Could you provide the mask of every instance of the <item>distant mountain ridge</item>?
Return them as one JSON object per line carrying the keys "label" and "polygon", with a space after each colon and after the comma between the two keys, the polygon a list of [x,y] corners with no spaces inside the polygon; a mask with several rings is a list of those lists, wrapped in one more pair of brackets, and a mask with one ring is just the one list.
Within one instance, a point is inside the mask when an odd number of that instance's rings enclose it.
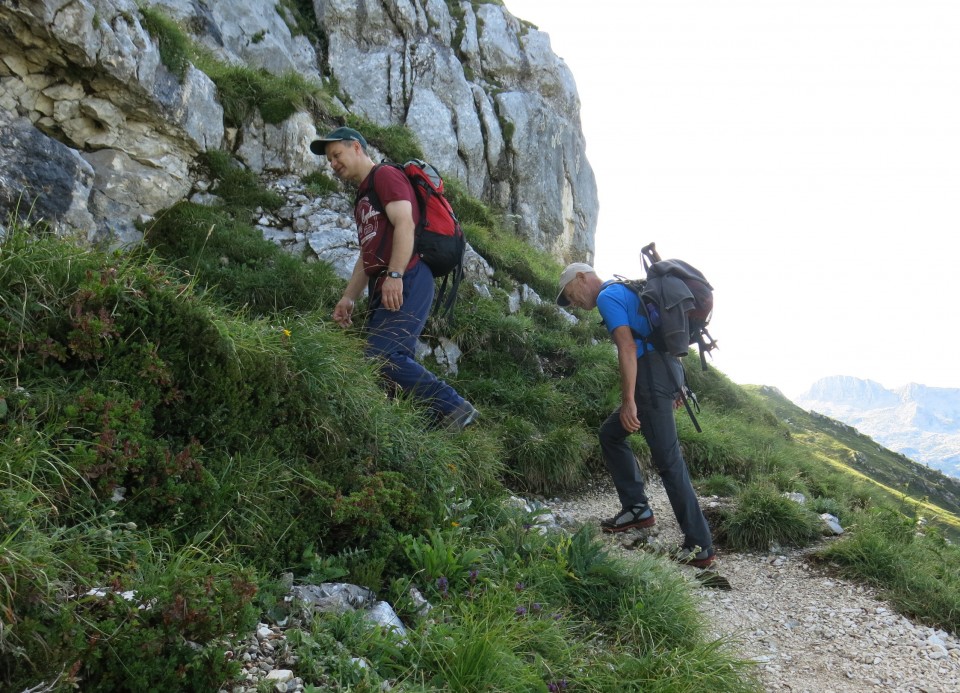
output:
{"label": "distant mountain ridge", "polygon": [[912,459],[956,477],[960,477],[960,389],[930,387],[914,383],[893,390],[885,388],[877,382],[849,376],[832,376],[818,380],[806,392],[793,400],[797,405],[839,420],[870,436],[879,443]]}

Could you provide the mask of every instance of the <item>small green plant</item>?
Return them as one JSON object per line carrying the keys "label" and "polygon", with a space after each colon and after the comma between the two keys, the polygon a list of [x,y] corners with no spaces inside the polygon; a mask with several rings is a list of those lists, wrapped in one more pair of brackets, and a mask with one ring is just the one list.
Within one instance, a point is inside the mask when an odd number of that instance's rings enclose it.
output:
{"label": "small green plant", "polygon": [[306,36],[317,39],[324,39],[323,33],[318,26],[313,5],[310,0],[280,0],[276,5],[276,10],[286,24],[292,36]]}
{"label": "small green plant", "polygon": [[319,555],[315,553],[315,547],[311,544],[304,550],[303,559],[307,572],[303,581],[309,584],[320,584],[326,582],[334,582],[350,573],[342,557],[325,555]]}
{"label": "small green plant", "polygon": [[344,124],[361,132],[368,143],[378,148],[389,160],[399,163],[415,158],[420,159],[424,158],[423,150],[415,135],[410,129],[394,125],[382,126],[355,114],[347,114],[344,119]]}
{"label": "small green plant", "polygon": [[246,211],[259,206],[269,210],[275,209],[281,205],[283,200],[278,194],[264,189],[255,173],[246,168],[228,154],[220,150],[212,150],[201,155],[200,162],[206,166],[215,182],[214,192],[232,209]]}
{"label": "small green plant", "polygon": [[500,122],[504,140],[509,148],[512,144],[513,138],[515,134],[516,128],[513,122],[504,120]]}
{"label": "small green plant", "polygon": [[811,500],[809,504],[811,511],[817,514],[827,513],[832,515],[842,522],[849,516],[849,511],[841,502],[833,498],[818,497]]}
{"label": "small green plant", "polygon": [[465,185],[456,178],[445,179],[445,193],[461,224],[468,224],[481,226],[490,229],[495,229],[499,227],[500,223],[498,215],[485,204],[468,193]]}
{"label": "small green plant", "polygon": [[347,686],[351,691],[380,691],[384,681],[395,676],[401,663],[406,661],[400,637],[389,628],[382,628],[356,611],[337,615],[328,614],[314,619],[309,630],[289,631],[288,640],[298,659],[298,675],[308,681],[323,682],[334,682],[336,687]]}
{"label": "small green plant", "polygon": [[325,195],[338,191],[340,187],[336,181],[321,171],[317,171],[304,175],[301,180],[311,194],[318,196]]}
{"label": "small green plant", "polygon": [[464,548],[457,539],[458,533],[454,531],[442,531],[434,529],[421,538],[408,535],[400,537],[401,545],[408,560],[415,571],[422,574],[425,581],[440,594],[445,594],[455,583],[467,578],[469,570],[484,554],[485,550],[477,548]]}

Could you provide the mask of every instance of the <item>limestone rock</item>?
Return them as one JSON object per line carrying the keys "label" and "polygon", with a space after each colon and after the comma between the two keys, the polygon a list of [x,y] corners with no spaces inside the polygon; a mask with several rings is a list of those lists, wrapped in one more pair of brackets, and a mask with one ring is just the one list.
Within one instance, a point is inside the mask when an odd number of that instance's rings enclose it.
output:
{"label": "limestone rock", "polygon": [[[193,42],[223,63],[281,75],[292,72],[337,94],[325,111],[301,112],[278,124],[265,124],[252,107],[250,120],[225,128],[223,107],[213,81],[193,64],[179,77],[162,62],[157,38],[145,29],[139,3],[129,0],[21,0],[0,5],[0,109],[11,119],[22,119],[49,141],[71,149],[93,168],[93,183],[84,201],[82,190],[71,189],[69,220],[57,210],[56,221],[89,237],[120,244],[135,239],[133,220],[198,192],[190,180],[198,174],[197,155],[224,148],[257,174],[301,175],[326,167],[326,161],[309,153],[308,146],[318,130],[338,121],[340,105],[380,126],[403,125],[414,131],[426,155],[449,178],[460,180],[472,194],[507,212],[507,217],[526,238],[559,259],[591,260],[598,207],[595,179],[586,158],[575,82],[567,66],[552,52],[548,36],[512,16],[502,4],[411,0],[316,0],[313,21],[324,41],[303,32],[303,20],[291,5],[262,2],[238,3],[227,0],[156,0],[147,4],[170,16]],[[294,229],[309,236],[310,247],[322,255],[317,234],[327,228]],[[343,248],[342,227],[332,225],[332,248]],[[24,153],[0,152],[4,171]],[[349,257],[334,249],[339,265],[349,265]],[[3,211],[9,211],[11,192],[7,190]]]}

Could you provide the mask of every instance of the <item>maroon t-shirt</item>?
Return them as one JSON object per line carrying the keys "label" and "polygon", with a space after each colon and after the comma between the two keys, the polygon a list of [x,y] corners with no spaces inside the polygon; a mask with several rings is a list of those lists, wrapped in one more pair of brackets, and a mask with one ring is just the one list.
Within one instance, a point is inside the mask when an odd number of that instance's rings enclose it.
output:
{"label": "maroon t-shirt", "polygon": [[[414,225],[419,222],[419,208],[412,186],[404,173],[391,166],[375,167],[360,185],[355,208],[355,216],[364,269],[367,275],[375,276],[387,270],[391,258],[394,229],[385,212],[381,211],[372,204],[367,193],[372,178],[374,178],[375,191],[382,208],[397,200],[408,200],[411,204]],[[413,269],[419,258],[414,252],[405,270]]]}

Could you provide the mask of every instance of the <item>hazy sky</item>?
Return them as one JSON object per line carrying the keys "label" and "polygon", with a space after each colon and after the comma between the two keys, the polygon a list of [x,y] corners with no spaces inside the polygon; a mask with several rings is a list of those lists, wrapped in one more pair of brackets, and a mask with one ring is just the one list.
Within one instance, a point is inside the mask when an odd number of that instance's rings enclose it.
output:
{"label": "hazy sky", "polygon": [[587,155],[597,178],[600,206],[595,265],[601,275],[640,275],[639,248],[653,240],[664,257],[681,257],[702,270],[715,286],[716,306],[711,331],[721,344],[713,363],[736,382],[773,385],[794,396],[825,375],[852,375],[895,387],[914,382],[940,387],[960,387],[960,188],[960,1],[906,0],[668,0],[505,0],[508,10],[550,34],[553,49],[572,69],[580,94]]}

